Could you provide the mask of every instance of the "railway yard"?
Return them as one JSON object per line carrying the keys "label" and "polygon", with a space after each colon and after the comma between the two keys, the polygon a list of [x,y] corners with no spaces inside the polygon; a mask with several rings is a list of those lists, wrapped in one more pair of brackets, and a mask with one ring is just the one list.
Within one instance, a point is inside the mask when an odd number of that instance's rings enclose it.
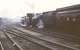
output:
{"label": "railway yard", "polygon": [[[53,1],[49,0],[50,1],[46,0],[43,0],[45,1],[41,0],[37,1],[38,0],[22,0],[24,1],[20,0],[16,0],[12,1],[8,0],[7,1],[3,0],[0,5],[1,5],[0,10],[0,50],[80,50],[80,3],[72,4],[71,2],[67,1],[66,0],[65,4],[61,3],[58,3],[57,0]],[[61,1],[58,2],[65,2],[61,0]],[[70,6],[68,5],[66,4],[70,4]],[[47,7],[48,6],[50,7]],[[49,10],[50,9],[52,10]]]}
{"label": "railway yard", "polygon": [[55,31],[53,36],[47,35],[48,33],[52,33],[50,32],[43,32],[45,31],[41,32],[43,31],[39,32],[38,30],[34,31],[25,29],[21,27],[13,26],[6,26],[5,28],[1,28],[0,31],[0,50],[80,50],[80,38],[75,36],[66,34],[63,34],[55,33]]}

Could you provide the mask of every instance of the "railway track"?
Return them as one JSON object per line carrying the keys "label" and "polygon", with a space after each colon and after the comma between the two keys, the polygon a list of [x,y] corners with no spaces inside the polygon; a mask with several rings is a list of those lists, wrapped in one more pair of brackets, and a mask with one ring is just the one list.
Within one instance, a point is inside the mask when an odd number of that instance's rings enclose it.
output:
{"label": "railway track", "polygon": [[[4,41],[1,42],[6,46],[4,48],[7,48],[6,50],[19,50],[19,49],[11,49],[13,46],[16,46],[17,48],[20,48],[21,50],[52,50],[46,47],[44,47],[40,45],[31,41],[28,40],[26,39],[26,40],[22,38],[23,37],[15,36],[16,35],[10,34],[9,32],[5,31],[5,28],[1,29],[1,31],[3,31],[6,37],[5,37],[6,39],[10,39],[5,41],[5,42]],[[8,44],[6,44],[6,41],[12,40],[11,41],[13,44],[11,44],[9,48],[7,48],[7,46]],[[11,45],[13,45],[11,46]],[[26,46],[26,45],[28,45]],[[14,32],[13,32],[14,33]],[[3,34],[3,33],[2,33]],[[9,42],[10,43],[10,42]],[[10,48],[10,49],[9,49]]]}
{"label": "railway track", "polygon": [[21,37],[19,37],[9,33],[6,34],[11,37],[12,37],[13,40],[17,42],[21,47],[22,45],[23,50],[51,50],[49,48],[43,47],[39,45],[32,42],[33,41],[26,40]]}
{"label": "railway track", "polygon": [[[15,35],[22,38],[27,40],[28,38],[28,40],[40,45],[44,47],[48,48],[52,50],[80,50],[77,48],[68,46],[58,43],[54,41],[53,42],[49,41],[48,42],[46,38],[48,37],[42,38],[44,39],[37,37],[33,36],[19,30],[12,29],[10,28],[11,29],[6,31],[9,33]],[[8,27],[8,29],[9,29],[9,28]],[[16,31],[13,31],[14,30]],[[49,40],[49,39],[48,38],[48,40]]]}
{"label": "railway track", "polygon": [[3,46],[2,45],[1,40],[0,42],[0,50],[4,50]]}
{"label": "railway track", "polygon": [[[44,35],[50,36],[54,38],[54,37],[58,38],[65,39],[69,41],[76,42],[80,43],[79,40],[80,42],[80,37],[78,36],[73,35],[70,33],[60,33],[54,32],[50,30],[41,30],[34,28],[30,28],[32,29],[28,29],[34,32],[36,32],[40,33]],[[68,38],[65,38],[66,37]]]}
{"label": "railway track", "polygon": [[[19,46],[19,45],[9,37],[8,36],[3,33],[5,32],[0,31],[0,50],[24,50],[20,47]],[[16,45],[13,45],[14,44]]]}
{"label": "railway track", "polygon": [[[25,35],[30,35],[38,38],[42,40],[44,40],[53,43],[61,45],[61,46],[64,46],[69,48],[73,48],[74,50],[80,50],[80,38],[75,36],[71,36],[71,35],[67,36],[62,34],[62,36],[60,34],[54,34],[54,35],[57,35],[57,37],[56,36],[54,36],[54,38],[48,36],[46,36],[39,33],[33,32],[21,28],[14,27],[14,29],[12,31],[15,31],[16,32],[17,29],[17,32],[21,31],[22,33],[24,33]],[[16,29],[14,30],[14,29]],[[51,39],[51,40],[50,40]]]}

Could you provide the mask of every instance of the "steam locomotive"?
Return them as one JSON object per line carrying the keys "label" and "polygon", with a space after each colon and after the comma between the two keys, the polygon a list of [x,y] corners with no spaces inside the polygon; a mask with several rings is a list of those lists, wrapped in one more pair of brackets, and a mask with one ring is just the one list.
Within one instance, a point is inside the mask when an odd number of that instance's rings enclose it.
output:
{"label": "steam locomotive", "polygon": [[[56,12],[54,11],[48,11],[50,12],[37,13],[38,14],[28,13],[26,18],[25,16],[23,22],[25,25],[25,21],[27,23],[26,26],[28,26],[32,25],[32,27],[43,28],[52,28],[55,24],[56,18],[55,20],[56,16]],[[26,20],[27,20],[28,21],[26,21]]]}
{"label": "steam locomotive", "polygon": [[[43,12],[42,14],[39,14],[36,18],[34,18],[35,16],[34,14],[33,15],[31,15],[32,13],[27,16],[29,17],[29,20],[31,20],[29,21],[30,23],[29,25],[32,25],[34,27],[35,26],[36,28],[40,28],[40,26],[42,26],[41,28],[47,28],[47,29],[56,29],[56,30],[59,30],[64,32],[80,33],[80,5],[72,5],[73,6],[63,7],[63,8],[59,8],[53,11]],[[31,15],[31,16],[30,15]]]}

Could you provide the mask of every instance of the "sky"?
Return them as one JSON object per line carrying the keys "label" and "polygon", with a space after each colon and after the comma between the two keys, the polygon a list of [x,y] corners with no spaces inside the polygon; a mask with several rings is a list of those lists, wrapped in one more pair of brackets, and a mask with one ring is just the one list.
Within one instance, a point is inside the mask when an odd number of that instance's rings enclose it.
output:
{"label": "sky", "polygon": [[68,6],[78,4],[80,4],[80,0],[0,0],[0,17],[7,17],[12,18],[24,16],[26,15],[26,13],[30,12],[34,12],[35,13],[39,12],[52,11],[57,9],[55,8],[59,8]]}

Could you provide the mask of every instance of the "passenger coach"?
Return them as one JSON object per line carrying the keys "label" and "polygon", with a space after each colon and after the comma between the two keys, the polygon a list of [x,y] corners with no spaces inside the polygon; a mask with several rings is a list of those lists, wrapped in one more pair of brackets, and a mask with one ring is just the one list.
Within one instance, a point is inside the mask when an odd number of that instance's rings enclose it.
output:
{"label": "passenger coach", "polygon": [[63,7],[65,8],[60,8],[56,10],[57,14],[56,15],[57,20],[56,21],[57,24],[56,25],[59,30],[67,32],[76,33],[80,33],[80,5],[72,5],[74,6]]}

